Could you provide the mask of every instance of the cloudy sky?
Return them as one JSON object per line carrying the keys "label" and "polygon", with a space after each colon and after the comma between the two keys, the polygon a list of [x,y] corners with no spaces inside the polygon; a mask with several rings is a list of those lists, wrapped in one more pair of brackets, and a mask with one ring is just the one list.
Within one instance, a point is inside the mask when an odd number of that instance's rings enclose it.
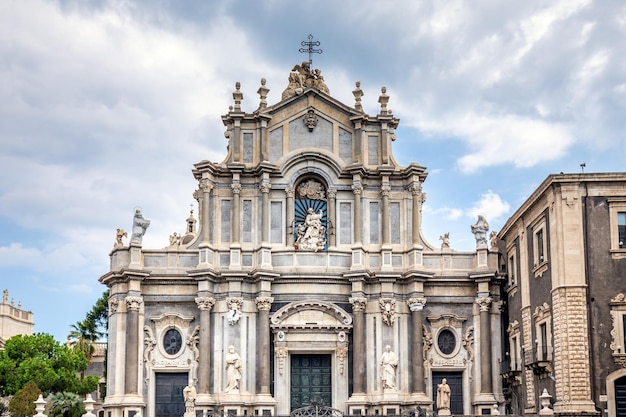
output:
{"label": "cloudy sky", "polygon": [[270,105],[279,101],[292,65],[309,58],[297,51],[310,33],[324,52],[313,56],[313,67],[321,69],[332,95],[352,107],[354,83],[361,80],[364,111],[377,115],[379,89],[386,85],[390,108],[401,121],[394,146],[396,159],[402,166],[414,161],[428,168],[423,230],[427,239],[438,247],[440,235],[449,231],[452,249],[471,250],[476,246],[469,227],[482,212],[496,231],[548,174],[563,172],[589,172],[624,171],[626,152],[626,4],[621,0],[477,0],[303,1],[67,0],[0,0],[0,286],[35,315],[35,331],[51,333],[60,341],[65,339],[72,324],[82,319],[104,290],[97,279],[108,271],[108,256],[114,242],[116,228],[131,229],[134,208],[139,207],[152,222],[143,243],[144,248],[164,248],[172,231],[183,232],[197,186],[190,169],[201,160],[223,161],[227,147],[220,116],[228,111],[236,81],[242,82],[243,109],[251,113],[258,107],[260,78],[267,78]]}

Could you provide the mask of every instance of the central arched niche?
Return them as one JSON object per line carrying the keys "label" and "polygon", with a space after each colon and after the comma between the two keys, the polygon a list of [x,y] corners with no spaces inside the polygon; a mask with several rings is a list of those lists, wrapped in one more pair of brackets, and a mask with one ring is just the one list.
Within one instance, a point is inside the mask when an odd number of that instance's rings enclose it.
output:
{"label": "central arched niche", "polygon": [[328,246],[328,211],[327,186],[324,180],[316,175],[306,175],[299,178],[294,188],[295,192],[294,207],[294,247],[300,251],[311,251],[315,252],[327,250]]}

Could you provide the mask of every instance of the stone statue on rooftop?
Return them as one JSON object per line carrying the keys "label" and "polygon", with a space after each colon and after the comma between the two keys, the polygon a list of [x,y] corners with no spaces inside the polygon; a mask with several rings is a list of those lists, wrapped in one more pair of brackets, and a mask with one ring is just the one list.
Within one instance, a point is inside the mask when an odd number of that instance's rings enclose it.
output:
{"label": "stone statue on rooftop", "polygon": [[141,244],[144,235],[146,231],[150,224],[150,220],[145,220],[140,209],[136,209],[133,221],[132,233],[130,243]]}
{"label": "stone statue on rooftop", "polygon": [[487,248],[487,233],[489,229],[489,224],[483,215],[478,215],[478,221],[473,225],[471,225],[471,232],[475,235],[476,243],[476,248],[479,249],[483,248]]}
{"label": "stone statue on rooftop", "polygon": [[301,94],[307,88],[313,87],[328,94],[329,94],[329,90],[319,69],[311,70],[309,61],[305,61],[301,64],[295,65],[291,71],[288,78],[289,84],[282,94],[282,99],[284,100],[295,95]]}

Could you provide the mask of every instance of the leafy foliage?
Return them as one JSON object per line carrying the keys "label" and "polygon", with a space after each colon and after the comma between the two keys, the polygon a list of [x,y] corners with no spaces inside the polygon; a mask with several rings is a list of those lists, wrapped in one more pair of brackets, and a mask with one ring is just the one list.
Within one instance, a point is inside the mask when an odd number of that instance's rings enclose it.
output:
{"label": "leafy foliage", "polygon": [[42,392],[34,381],[29,381],[19,390],[11,400],[9,404],[9,408],[11,417],[32,417],[36,412],[34,403]]}
{"label": "leafy foliage", "polygon": [[51,406],[49,414],[49,417],[80,417],[86,412],[82,398],[78,395],[72,392],[59,392],[52,397],[51,402]]}
{"label": "leafy foliage", "polygon": [[39,333],[32,335],[18,335],[6,340],[5,350],[0,351],[0,390],[6,395],[13,395],[30,381],[34,382],[45,394],[54,392],[69,391],[84,394],[94,391],[98,384],[98,377],[92,375],[81,379],[77,373],[85,370],[88,363],[87,357],[81,352],[59,343],[50,334]]}

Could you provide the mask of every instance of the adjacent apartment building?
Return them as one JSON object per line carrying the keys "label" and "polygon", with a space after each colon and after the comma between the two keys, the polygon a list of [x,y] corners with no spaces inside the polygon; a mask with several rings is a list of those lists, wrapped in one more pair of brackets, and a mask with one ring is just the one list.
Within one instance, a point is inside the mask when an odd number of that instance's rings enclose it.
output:
{"label": "adjacent apartment building", "polygon": [[507,271],[507,280],[503,297],[506,301],[506,326],[503,361],[501,371],[504,381],[509,413],[539,413],[542,394],[550,396],[555,412],[560,415],[605,415],[613,417],[626,415],[626,173],[551,174],[506,223],[499,234],[502,257],[502,269]]}

